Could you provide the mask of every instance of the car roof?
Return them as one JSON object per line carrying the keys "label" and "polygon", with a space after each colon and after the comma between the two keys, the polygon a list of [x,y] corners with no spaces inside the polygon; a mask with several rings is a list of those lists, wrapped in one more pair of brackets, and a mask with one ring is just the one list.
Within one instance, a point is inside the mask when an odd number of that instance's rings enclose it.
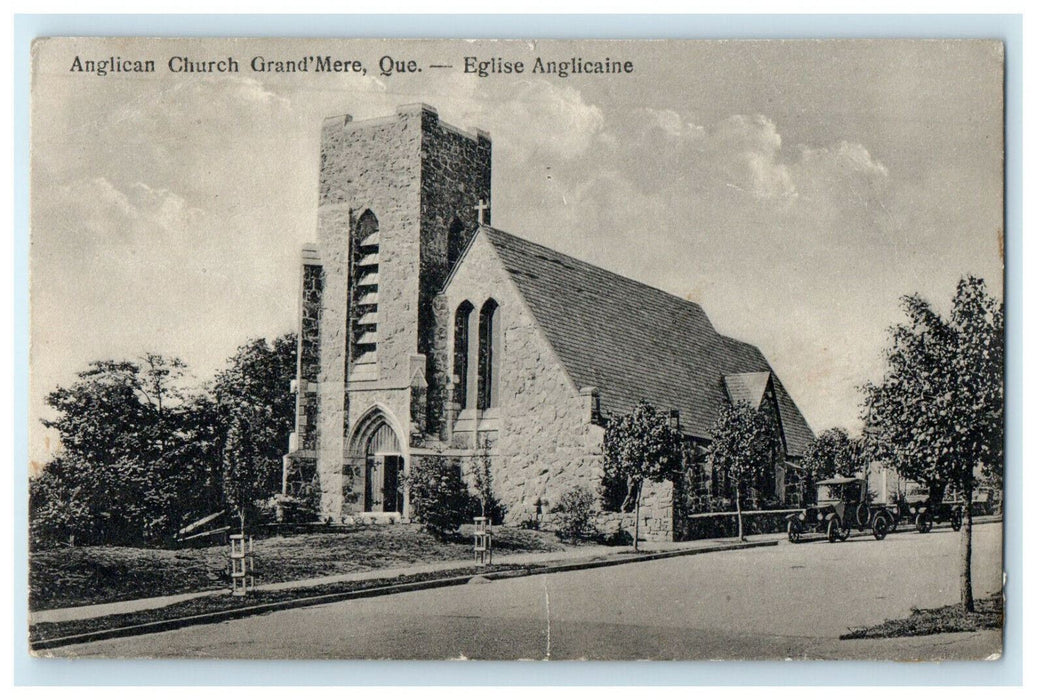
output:
{"label": "car roof", "polygon": [[836,477],[834,478],[821,480],[816,482],[817,485],[844,485],[863,481],[862,479],[851,477]]}

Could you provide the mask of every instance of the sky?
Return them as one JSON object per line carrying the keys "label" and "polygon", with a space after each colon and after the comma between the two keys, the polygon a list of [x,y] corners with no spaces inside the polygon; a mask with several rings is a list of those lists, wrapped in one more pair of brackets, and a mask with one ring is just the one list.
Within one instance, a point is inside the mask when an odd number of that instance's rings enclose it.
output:
{"label": "sky", "polygon": [[[300,246],[315,239],[320,126],[324,117],[345,114],[361,119],[392,114],[398,104],[427,102],[451,125],[486,129],[493,140],[492,225],[701,304],[719,332],[759,345],[816,432],[836,425],[858,432],[861,386],[882,376],[889,326],[902,321],[900,296],[917,292],[944,311],[962,275],[982,276],[995,296],[1003,292],[1003,52],[999,42],[920,41],[490,42],[73,39],[38,41],[34,47],[31,123],[30,342],[30,458],[41,463],[57,448],[55,436],[39,426],[49,390],[71,383],[92,359],[132,359],[150,351],[183,358],[196,381],[205,382],[246,340],[295,331]],[[309,54],[362,60],[367,75],[254,72],[251,58],[298,59]],[[556,77],[530,72],[534,61],[574,58],[632,60],[633,74]],[[83,59],[154,59],[155,74],[71,72],[77,54]],[[175,74],[166,67],[172,55],[199,61],[235,57],[241,70],[234,74]],[[524,61],[526,72],[482,78],[463,71],[466,56]],[[416,61],[421,73],[380,75],[380,57]]]}

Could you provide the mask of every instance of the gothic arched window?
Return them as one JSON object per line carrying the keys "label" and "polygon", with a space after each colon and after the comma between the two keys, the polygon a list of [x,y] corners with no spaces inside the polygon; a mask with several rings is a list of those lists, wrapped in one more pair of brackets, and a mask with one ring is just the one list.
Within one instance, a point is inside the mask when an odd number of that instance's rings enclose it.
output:
{"label": "gothic arched window", "polygon": [[462,409],[467,408],[468,404],[469,358],[469,334],[471,318],[474,307],[470,302],[464,300],[456,310],[454,322],[454,340],[453,371],[455,384],[453,401]]}
{"label": "gothic arched window", "polygon": [[478,397],[477,408],[482,409],[492,408],[498,404],[498,391],[501,344],[500,335],[499,307],[496,301],[490,299],[485,302],[481,310],[479,320],[478,374]]}

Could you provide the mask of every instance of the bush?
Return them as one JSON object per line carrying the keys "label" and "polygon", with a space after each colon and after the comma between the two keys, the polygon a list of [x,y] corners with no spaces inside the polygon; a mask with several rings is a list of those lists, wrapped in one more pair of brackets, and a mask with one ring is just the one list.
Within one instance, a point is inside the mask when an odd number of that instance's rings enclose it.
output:
{"label": "bush", "polygon": [[622,527],[623,523],[621,522],[616,529],[608,532],[601,533],[598,538],[599,543],[606,546],[631,546],[633,543],[633,535]]}
{"label": "bush", "polygon": [[595,495],[585,488],[577,486],[566,491],[559,502],[551,511],[555,514],[556,534],[562,539],[575,542],[591,536],[594,532],[594,511],[593,507],[596,500]]}
{"label": "bush", "polygon": [[493,488],[493,470],[488,437],[484,443],[482,452],[478,458],[473,464],[473,476],[478,494],[474,501],[474,516],[484,515],[489,518],[492,524],[499,525],[503,523],[505,514],[503,506],[496,497]]}
{"label": "bush", "polygon": [[456,532],[461,524],[471,518],[475,507],[475,501],[468,492],[458,464],[438,455],[437,457],[422,457],[412,467],[409,479],[409,486],[414,516],[425,525],[430,532],[444,540],[449,533]]}

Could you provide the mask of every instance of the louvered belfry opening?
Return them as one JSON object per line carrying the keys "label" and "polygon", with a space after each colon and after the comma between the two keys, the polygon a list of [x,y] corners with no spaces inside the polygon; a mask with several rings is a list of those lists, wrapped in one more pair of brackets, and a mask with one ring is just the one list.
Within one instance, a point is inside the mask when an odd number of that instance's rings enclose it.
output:
{"label": "louvered belfry opening", "polygon": [[372,211],[367,210],[360,216],[356,229],[353,260],[352,349],[351,354],[353,365],[374,365],[377,360],[377,322],[379,275],[379,223]]}

